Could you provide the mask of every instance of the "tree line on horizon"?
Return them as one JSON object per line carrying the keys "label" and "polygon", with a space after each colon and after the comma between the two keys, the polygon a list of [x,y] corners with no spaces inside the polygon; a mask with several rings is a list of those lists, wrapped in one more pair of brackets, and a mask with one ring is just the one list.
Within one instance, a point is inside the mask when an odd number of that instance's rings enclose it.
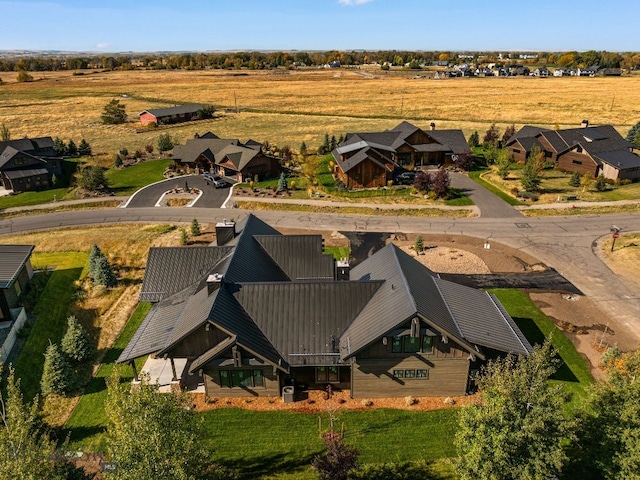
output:
{"label": "tree line on horizon", "polygon": [[572,51],[562,52],[499,52],[403,51],[394,50],[376,51],[341,51],[334,50],[325,52],[307,51],[284,51],[270,52],[250,51],[203,53],[144,53],[128,55],[36,55],[26,58],[0,58],[0,71],[52,71],[89,69],[128,70],[137,68],[198,70],[211,68],[218,69],[248,69],[253,70],[279,68],[294,68],[298,66],[321,66],[336,61],[343,65],[386,64],[396,66],[408,66],[418,69],[425,65],[440,65],[469,63],[478,64],[494,63],[498,66],[508,66],[516,63],[523,64],[552,65],[570,68],[583,68],[595,65],[605,68],[618,68],[635,69],[640,68],[640,52],[627,52],[621,53],[591,50],[583,52]]}

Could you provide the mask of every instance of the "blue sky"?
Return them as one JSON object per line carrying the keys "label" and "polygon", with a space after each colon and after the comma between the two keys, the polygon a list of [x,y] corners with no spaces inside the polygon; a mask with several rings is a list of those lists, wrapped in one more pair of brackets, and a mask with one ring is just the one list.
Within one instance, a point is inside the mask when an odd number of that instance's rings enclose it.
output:
{"label": "blue sky", "polygon": [[373,50],[397,49],[402,50],[590,50],[627,51],[640,50],[638,24],[640,17],[640,0],[536,0],[532,1],[464,0],[224,0],[116,0],[0,1],[0,50],[24,49],[116,52],[120,51],[296,50],[364,49]]}

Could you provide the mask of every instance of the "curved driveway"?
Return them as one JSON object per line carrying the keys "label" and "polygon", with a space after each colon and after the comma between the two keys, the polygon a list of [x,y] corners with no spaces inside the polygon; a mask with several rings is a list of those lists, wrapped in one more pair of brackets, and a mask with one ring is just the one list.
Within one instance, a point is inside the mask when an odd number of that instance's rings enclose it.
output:
{"label": "curved driveway", "polygon": [[[494,240],[519,249],[553,267],[603,309],[640,338],[640,292],[613,273],[595,254],[596,240],[609,234],[609,226],[614,223],[628,231],[640,231],[640,214],[626,214],[500,219],[482,217],[461,219],[363,216],[335,214],[304,214],[293,212],[261,211],[257,213],[263,220],[276,227],[336,231],[368,231],[463,235],[489,240]],[[80,225],[131,222],[151,222],[189,223],[194,218],[207,223],[220,221],[225,218],[241,219],[250,212],[242,210],[201,208],[179,209],[164,207],[77,211],[28,216],[0,220],[0,235],[4,234]]]}
{"label": "curved driveway", "polygon": [[228,196],[231,183],[226,188],[215,188],[212,184],[208,184],[201,175],[186,175],[172,178],[147,186],[137,191],[125,204],[125,208],[135,208],[154,207],[163,194],[174,187],[183,188],[186,181],[189,187],[198,187],[203,193],[198,200],[194,203],[193,207],[212,208],[220,208]]}

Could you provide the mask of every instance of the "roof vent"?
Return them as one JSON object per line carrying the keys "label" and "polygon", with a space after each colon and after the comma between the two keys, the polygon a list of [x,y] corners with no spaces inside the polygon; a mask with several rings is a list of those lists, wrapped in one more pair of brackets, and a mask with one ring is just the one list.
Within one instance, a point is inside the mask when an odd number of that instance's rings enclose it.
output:
{"label": "roof vent", "polygon": [[581,128],[587,128],[589,125],[589,120],[587,119],[583,119],[585,120],[582,120],[581,124]]}
{"label": "roof vent", "polygon": [[436,125],[435,122],[431,122],[430,125],[431,130],[435,130],[436,129]]}

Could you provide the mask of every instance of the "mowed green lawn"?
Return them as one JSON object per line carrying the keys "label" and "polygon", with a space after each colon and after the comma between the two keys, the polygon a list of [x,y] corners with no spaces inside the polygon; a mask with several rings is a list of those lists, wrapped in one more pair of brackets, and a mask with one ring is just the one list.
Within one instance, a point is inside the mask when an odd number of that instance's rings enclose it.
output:
{"label": "mowed green lawn", "polygon": [[36,317],[36,321],[31,329],[29,336],[15,364],[16,377],[21,379],[21,385],[26,399],[32,400],[40,389],[40,381],[43,369],[44,353],[50,342],[59,344],[66,330],[67,325],[68,307],[71,303],[76,290],[75,281],[85,276],[88,260],[88,254],[84,252],[58,252],[54,253],[34,253],[32,257],[33,268],[55,267],[33,312]]}
{"label": "mowed green lawn", "polygon": [[109,169],[106,173],[110,188],[117,195],[130,195],[139,189],[155,182],[163,180],[162,174],[165,170],[174,161],[170,159],[160,159],[147,161],[128,167],[120,169]]}

